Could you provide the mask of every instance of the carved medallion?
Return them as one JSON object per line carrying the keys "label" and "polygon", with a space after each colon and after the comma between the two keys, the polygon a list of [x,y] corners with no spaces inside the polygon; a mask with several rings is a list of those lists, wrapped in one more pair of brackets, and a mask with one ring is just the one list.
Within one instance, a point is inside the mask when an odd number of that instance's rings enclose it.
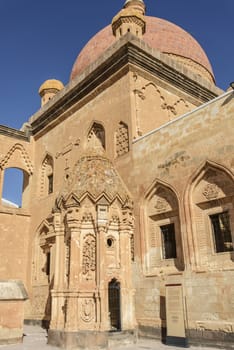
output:
{"label": "carved medallion", "polygon": [[85,322],[91,322],[93,320],[94,316],[94,301],[91,299],[86,299],[82,302],[81,309],[81,319]]}
{"label": "carved medallion", "polygon": [[217,185],[215,184],[208,183],[205,187],[202,193],[203,193],[204,197],[208,200],[216,199],[218,197],[219,193],[219,189]]}
{"label": "carved medallion", "polygon": [[169,208],[168,202],[163,198],[158,198],[156,202],[155,209],[159,212],[164,212],[168,210]]}

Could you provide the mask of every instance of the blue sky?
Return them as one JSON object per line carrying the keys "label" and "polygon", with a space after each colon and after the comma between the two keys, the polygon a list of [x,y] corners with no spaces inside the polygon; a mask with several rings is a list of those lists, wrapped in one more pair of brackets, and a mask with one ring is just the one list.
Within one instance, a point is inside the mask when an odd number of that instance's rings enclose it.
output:
{"label": "blue sky", "polygon": [[[68,81],[71,69],[77,55],[88,40],[98,31],[106,25],[110,23],[112,18],[123,6],[124,0],[79,1],[75,0],[42,0],[38,1],[26,0],[0,0],[0,48],[1,54],[0,75],[1,79],[0,92],[0,124],[18,128],[33,114],[40,108],[40,99],[38,95],[38,88],[46,79],[53,78],[61,80],[65,85]],[[147,14],[163,18],[176,23],[192,34],[199,42],[205,50],[212,64],[218,86],[226,90],[230,82],[234,80],[234,70],[233,60],[234,54],[233,31],[234,0],[145,0],[147,8]]]}
{"label": "blue sky", "polygon": [[[74,62],[81,49],[95,33],[110,23],[113,17],[123,6],[125,0],[102,0],[96,1],[64,0],[0,0],[0,75],[1,79],[0,90],[0,124],[16,128],[20,128],[24,122],[40,108],[40,99],[38,93],[39,86],[46,80],[53,78],[61,80],[65,85],[69,80],[70,73]],[[212,64],[218,86],[225,90],[234,79],[234,49],[233,28],[234,0],[145,0],[148,15],[164,18],[179,25],[195,37],[206,52]],[[12,184],[22,183],[22,176],[16,180],[15,175],[10,173],[5,182],[10,184],[7,199],[20,203],[20,193],[15,190]]]}

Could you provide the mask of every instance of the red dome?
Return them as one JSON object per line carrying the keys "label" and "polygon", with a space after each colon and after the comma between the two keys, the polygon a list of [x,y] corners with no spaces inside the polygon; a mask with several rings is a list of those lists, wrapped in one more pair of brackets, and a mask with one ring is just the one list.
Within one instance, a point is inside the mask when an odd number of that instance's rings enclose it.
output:
{"label": "red dome", "polygon": [[[211,65],[204,51],[195,39],[183,29],[172,23],[160,18],[145,16],[146,22],[146,33],[144,34],[143,39],[149,46],[158,50],[163,53],[170,54],[178,57],[190,59],[204,68],[211,76],[211,80],[213,77],[213,73]],[[109,25],[96,34],[86,45],[79,54],[73,66],[70,79],[72,80],[84,70],[88,65],[92,63],[108,48],[114,43],[116,39],[113,34],[111,25]]]}

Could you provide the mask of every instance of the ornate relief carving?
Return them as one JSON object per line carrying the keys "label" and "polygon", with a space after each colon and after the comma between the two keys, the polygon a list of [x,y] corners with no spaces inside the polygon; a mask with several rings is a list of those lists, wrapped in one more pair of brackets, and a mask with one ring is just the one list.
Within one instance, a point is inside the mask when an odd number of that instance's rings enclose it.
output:
{"label": "ornate relief carving", "polygon": [[143,100],[145,100],[146,96],[145,95],[145,91],[143,90],[135,89],[133,92],[140,98]]}
{"label": "ornate relief carving", "polygon": [[111,162],[106,158],[100,155],[95,155],[88,156],[83,156],[75,165],[73,169],[73,179],[71,187],[66,187],[62,195],[66,198],[70,192],[76,193],[77,198],[84,200],[85,194],[87,194],[95,200],[101,195],[99,194],[105,193],[107,200],[114,200],[116,196],[123,202],[126,200],[128,193],[116,170]]}
{"label": "ornate relief carving", "polygon": [[0,166],[3,170],[8,164],[10,159],[14,153],[15,152],[18,150],[21,154],[22,159],[25,165],[27,171],[31,176],[33,173],[33,167],[29,157],[24,147],[20,144],[16,143],[7,153],[0,161]]}
{"label": "ornate relief carving", "polygon": [[118,157],[128,152],[129,152],[129,139],[128,126],[122,122],[120,122],[119,125],[118,130],[116,134],[116,153],[117,157]]}
{"label": "ornate relief carving", "polygon": [[92,278],[92,272],[94,272],[96,268],[96,240],[94,235],[93,235],[90,234],[85,237],[83,247],[82,266],[82,272],[86,279],[87,280],[93,279]]}
{"label": "ornate relief carving", "polygon": [[171,208],[170,207],[167,201],[165,200],[167,199],[161,198],[157,198],[156,203],[157,204],[153,207],[158,211],[156,212],[161,212],[159,213],[167,211]]}
{"label": "ornate relief carving", "polygon": [[220,190],[218,186],[216,184],[208,183],[205,187],[202,193],[203,193],[204,197],[208,200],[216,199],[218,197]]}
{"label": "ornate relief carving", "polygon": [[176,117],[177,113],[177,112],[173,104],[173,107],[172,105],[168,105],[166,102],[162,104],[161,107],[163,109],[167,110],[168,112],[172,112],[172,115],[173,113]]}
{"label": "ornate relief carving", "polygon": [[92,213],[88,212],[85,212],[82,217],[82,222],[86,223],[94,221],[93,220],[93,218]]}
{"label": "ornate relief carving", "polygon": [[92,299],[84,299],[86,300],[82,301],[81,307],[81,311],[80,315],[82,320],[85,322],[91,322],[94,318],[94,300]]}
{"label": "ornate relief carving", "polygon": [[186,151],[182,151],[176,153],[165,161],[164,163],[159,165],[158,168],[166,171],[167,173],[173,167],[181,166],[185,166],[191,158],[187,153]]}
{"label": "ornate relief carving", "polygon": [[73,142],[66,145],[65,145],[61,151],[56,153],[56,154],[55,158],[57,159],[62,156],[63,156],[72,151],[74,147],[78,147],[80,144],[80,140],[79,138]]}
{"label": "ornate relief carving", "polygon": [[112,215],[112,216],[110,223],[112,224],[116,224],[117,226],[120,222],[119,216],[117,215]]}
{"label": "ornate relief carving", "polygon": [[161,91],[154,82],[149,82],[141,88],[139,89],[135,89],[134,92],[141,100],[145,100],[146,98],[146,89],[151,86],[155,88],[156,93],[159,95],[161,102],[161,108],[164,110],[168,111],[169,115],[169,118],[172,114],[173,115],[175,116],[179,114],[180,110],[179,106],[180,106],[182,102],[185,108],[186,106],[186,110],[188,110],[189,106],[187,102],[183,99],[182,98],[178,99],[173,103],[168,103],[166,96]]}

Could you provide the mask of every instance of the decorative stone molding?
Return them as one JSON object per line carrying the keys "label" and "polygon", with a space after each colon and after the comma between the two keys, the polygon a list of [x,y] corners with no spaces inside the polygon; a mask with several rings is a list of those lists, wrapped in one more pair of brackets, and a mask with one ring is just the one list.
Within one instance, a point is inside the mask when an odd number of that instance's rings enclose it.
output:
{"label": "decorative stone molding", "polygon": [[6,168],[14,152],[18,151],[21,153],[21,157],[25,166],[25,170],[29,173],[27,174],[32,175],[33,173],[33,166],[29,157],[28,154],[22,144],[16,143],[7,153],[5,156],[4,155],[0,161],[0,168],[4,169],[5,168]]}
{"label": "decorative stone molding", "polygon": [[49,194],[46,188],[46,177],[48,177],[48,175],[52,175],[53,177],[53,158],[48,153],[44,158],[43,163],[42,161],[41,171],[40,188],[40,196],[42,197]]}
{"label": "decorative stone molding", "polygon": [[75,142],[70,143],[63,147],[63,149],[59,152],[56,153],[55,158],[57,159],[62,156],[63,156],[72,151],[74,147],[79,147],[80,145],[80,140],[79,138],[74,141]]}
{"label": "decorative stone molding", "polygon": [[83,247],[82,260],[82,273],[86,280],[88,280],[92,279],[92,272],[95,272],[96,268],[96,239],[94,235],[90,234],[88,234],[84,239]]}
{"label": "decorative stone molding", "polygon": [[161,101],[161,107],[162,109],[167,111],[173,115],[175,116],[179,114],[179,110],[178,112],[179,106],[182,102],[188,111],[189,110],[189,106],[187,102],[184,99],[180,98],[176,100],[174,98],[175,102],[174,103],[170,104],[167,102],[167,98],[165,94],[163,94],[156,84],[154,82],[150,81],[148,83],[143,86],[139,89],[135,89],[134,91],[135,95],[137,95],[143,102],[147,97],[147,88],[151,86],[155,88],[155,91],[158,95]]}

